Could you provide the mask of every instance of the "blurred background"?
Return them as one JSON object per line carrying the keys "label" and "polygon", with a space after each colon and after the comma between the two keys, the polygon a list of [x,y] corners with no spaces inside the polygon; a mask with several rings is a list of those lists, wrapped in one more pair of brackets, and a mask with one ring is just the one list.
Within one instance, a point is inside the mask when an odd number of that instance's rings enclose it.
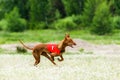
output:
{"label": "blurred background", "polygon": [[25,41],[39,41],[43,42],[54,41],[63,39],[65,33],[68,32],[74,37],[72,38],[79,38],[95,43],[105,43],[109,44],[114,43],[119,44],[120,36],[120,1],[118,0],[18,0],[0,0],[0,44],[9,43],[13,43],[21,39]]}

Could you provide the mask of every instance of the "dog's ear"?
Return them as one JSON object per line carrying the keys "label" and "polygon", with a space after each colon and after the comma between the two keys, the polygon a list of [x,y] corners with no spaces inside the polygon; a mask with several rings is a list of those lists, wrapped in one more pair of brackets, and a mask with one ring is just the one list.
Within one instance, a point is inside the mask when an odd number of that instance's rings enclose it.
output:
{"label": "dog's ear", "polygon": [[67,32],[65,35],[66,38],[69,38],[70,36]]}

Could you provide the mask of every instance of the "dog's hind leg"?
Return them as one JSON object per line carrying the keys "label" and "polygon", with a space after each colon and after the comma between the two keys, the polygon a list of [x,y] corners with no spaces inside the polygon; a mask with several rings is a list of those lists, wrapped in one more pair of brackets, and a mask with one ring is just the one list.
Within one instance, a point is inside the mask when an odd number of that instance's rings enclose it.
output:
{"label": "dog's hind leg", "polygon": [[55,66],[56,64],[52,58],[51,59],[45,51],[44,53],[40,54],[42,55],[49,59]]}
{"label": "dog's hind leg", "polygon": [[35,61],[34,66],[35,66],[40,63],[40,55],[37,53],[33,52],[33,57],[34,55]]}

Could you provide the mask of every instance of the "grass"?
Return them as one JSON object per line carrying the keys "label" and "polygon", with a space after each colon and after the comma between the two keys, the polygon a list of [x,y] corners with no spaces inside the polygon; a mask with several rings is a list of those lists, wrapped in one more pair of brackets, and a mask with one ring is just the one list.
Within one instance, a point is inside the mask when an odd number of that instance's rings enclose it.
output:
{"label": "grass", "polygon": [[119,65],[120,59],[120,55],[64,55],[65,60],[62,62],[58,62],[56,59],[57,66],[55,66],[49,61],[46,58],[42,57],[41,58],[41,63],[37,66],[39,67],[34,67],[33,65],[34,61],[33,57],[30,55],[0,55],[0,80],[119,80],[120,78],[120,63]]}
{"label": "grass", "polygon": [[[0,44],[16,43],[18,43],[19,38],[20,39],[26,42],[47,42],[54,41],[58,41],[63,39],[66,32],[66,31],[61,31],[51,30],[28,30],[30,31],[20,32],[11,32],[13,33],[1,31],[0,34]],[[67,31],[69,33],[70,33],[72,38],[77,38],[82,39],[88,41],[92,43],[99,44],[120,44],[120,32],[119,30],[115,31],[114,32],[112,35],[98,36],[99,35],[90,34],[90,32],[86,30],[75,30],[73,31]]]}
{"label": "grass", "polygon": [[72,31],[71,34],[75,36],[73,37],[76,37],[87,41],[95,44],[120,44],[120,30],[116,30],[112,33],[114,34],[104,35],[102,36],[101,34],[101,36],[93,34],[92,35],[89,31],[85,30],[78,31],[80,30],[76,31]]}
{"label": "grass", "polygon": [[7,32],[2,32],[4,31],[0,32],[0,44],[11,43],[17,43],[19,39],[20,39],[26,42],[43,42],[54,41],[58,40],[63,39],[64,35],[64,33],[59,32],[52,30],[34,30],[36,31],[28,30],[30,31],[20,32],[22,33],[18,32],[11,32],[13,33]]}

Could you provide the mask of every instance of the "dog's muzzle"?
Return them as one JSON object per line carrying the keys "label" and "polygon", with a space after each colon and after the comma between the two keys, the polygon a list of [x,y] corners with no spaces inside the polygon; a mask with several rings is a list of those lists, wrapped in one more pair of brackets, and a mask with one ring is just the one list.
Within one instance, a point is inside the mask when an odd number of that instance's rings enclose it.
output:
{"label": "dog's muzzle", "polygon": [[76,45],[76,43],[73,44]]}
{"label": "dog's muzzle", "polygon": [[76,43],[72,43],[68,45],[72,48],[74,47],[72,46],[77,44]]}

